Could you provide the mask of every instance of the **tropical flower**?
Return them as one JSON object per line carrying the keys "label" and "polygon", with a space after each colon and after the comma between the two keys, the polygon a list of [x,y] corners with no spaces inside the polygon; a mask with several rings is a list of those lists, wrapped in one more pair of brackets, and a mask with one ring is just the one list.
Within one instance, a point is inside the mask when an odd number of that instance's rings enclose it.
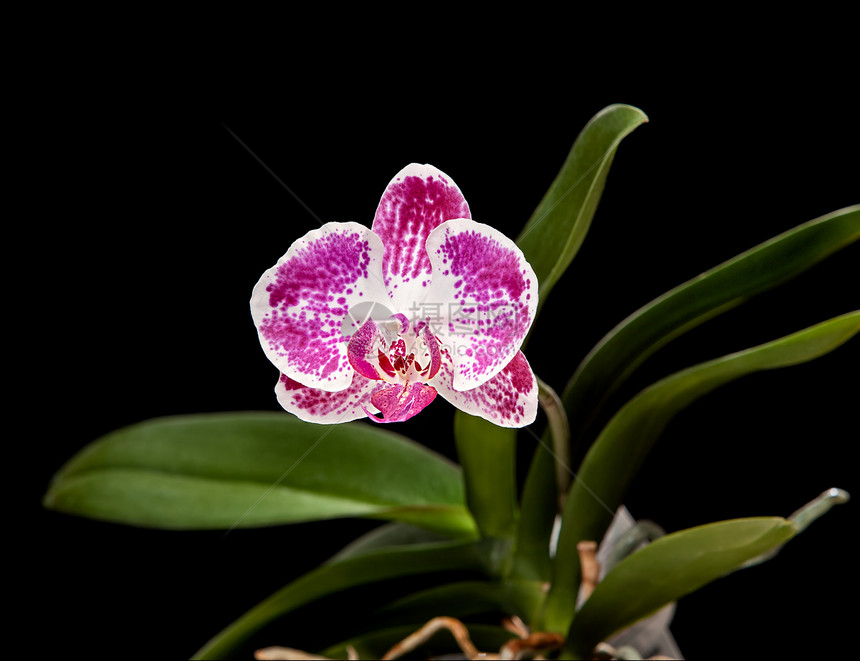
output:
{"label": "tropical flower", "polygon": [[515,243],[490,226],[473,221],[466,200],[452,179],[431,165],[410,164],[392,179],[381,198],[371,229],[354,222],[330,222],[296,240],[277,264],[265,272],[253,291],[250,306],[264,352],[282,374],[276,386],[277,401],[287,410],[305,421],[331,424],[367,417],[376,422],[406,421],[430,404],[437,394],[458,408],[502,426],[519,427],[533,423],[537,409],[537,380],[520,348],[534,318],[537,305],[537,282],[534,272]]}

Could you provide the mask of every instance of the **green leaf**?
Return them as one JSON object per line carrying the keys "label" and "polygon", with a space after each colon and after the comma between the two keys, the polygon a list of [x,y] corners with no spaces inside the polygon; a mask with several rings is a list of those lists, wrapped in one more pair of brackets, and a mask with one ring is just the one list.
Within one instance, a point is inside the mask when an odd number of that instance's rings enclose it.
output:
{"label": "green leaf", "polygon": [[608,397],[646,358],[673,339],[700,324],[740,304],[749,298],[787,281],[860,238],[860,206],[852,206],[829,214],[796,227],[755,247],[671,290],[637,310],[606,335],[585,358],[566,387],[562,397],[570,421],[572,438],[587,441],[591,436],[591,429]]}
{"label": "green leaf", "polygon": [[587,658],[597,643],[614,633],[655,612],[664,606],[737,569],[747,561],[783,543],[792,537],[795,531],[795,525],[779,517],[759,517],[719,522],[688,529],[662,537],[624,559],[599,583],[573,619],[562,654],[563,658]]}
{"label": "green leaf", "polygon": [[354,587],[391,579],[445,571],[471,571],[483,573],[485,569],[485,554],[476,542],[444,542],[372,550],[324,565],[300,577],[259,604],[213,638],[196,653],[195,659],[222,659],[257,631],[270,622],[322,597]]}
{"label": "green leaf", "polygon": [[539,306],[543,305],[549,293],[575,256],[585,237],[601,196],[609,169],[620,141],[648,119],[641,110],[628,105],[616,104],[603,109],[589,121],[577,138],[563,166],[516,241],[535,272],[539,285]]}
{"label": "green leaf", "polygon": [[340,517],[366,517],[396,520],[459,536],[476,536],[476,526],[465,508],[461,473],[453,463],[400,435],[362,423],[322,426],[303,422],[290,415],[275,413],[229,413],[152,419],[111,433],[83,449],[58,472],[44,499],[45,506],[63,512],[139,526],[179,529],[221,529],[274,525]]}
{"label": "green leaf", "polygon": [[580,579],[576,545],[582,540],[601,540],[635,475],[654,443],[673,416],[696,399],[732,380],[753,372],[798,364],[819,357],[844,343],[860,330],[860,311],[855,311],[774,341],[697,365],[670,376],[647,388],[627,403],[609,422],[590,449],[582,463],[565,504],[556,560],[553,564],[553,585],[547,599],[545,615],[547,630],[564,632],[573,615]]}
{"label": "green leaf", "polygon": [[512,538],[515,530],[517,517],[516,452],[516,430],[497,426],[479,417],[457,411],[455,415],[454,432],[459,462],[462,467],[467,504],[481,534],[485,537],[505,539]]}
{"label": "green leaf", "polygon": [[[556,178],[516,241],[536,273],[539,284],[539,309],[544,303],[550,291],[572,261],[581,246],[599,202],[614,155],[621,140],[649,119],[642,111],[632,106],[617,104],[603,109],[583,128]],[[556,509],[558,479],[555,474],[562,460],[549,450],[547,431],[541,446],[537,448],[527,478],[522,500],[522,509],[518,524],[513,575],[526,579],[549,578],[548,544]]]}

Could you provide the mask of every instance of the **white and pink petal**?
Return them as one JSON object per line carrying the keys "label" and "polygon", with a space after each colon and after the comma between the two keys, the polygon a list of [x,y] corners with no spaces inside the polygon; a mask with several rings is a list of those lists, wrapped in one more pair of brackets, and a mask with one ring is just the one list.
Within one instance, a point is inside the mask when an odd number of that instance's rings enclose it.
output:
{"label": "white and pink petal", "polygon": [[453,405],[467,413],[481,417],[499,426],[519,428],[533,423],[536,418],[538,407],[538,388],[536,379],[524,354],[519,350],[510,362],[498,373],[488,381],[474,389],[463,391],[453,388],[453,366],[450,358],[443,352],[442,368],[437,376],[430,384],[435,387],[439,395]]}
{"label": "white and pink petal", "polygon": [[423,289],[430,283],[431,267],[425,248],[425,242],[431,231],[447,220],[458,218],[471,218],[469,207],[460,190],[450,177],[429,164],[420,165],[413,163],[404,168],[391,180],[382,196],[371,228],[383,241],[385,248],[383,271],[388,292],[398,311],[406,312],[423,298]]}
{"label": "white and pink petal", "polygon": [[453,361],[452,387],[457,390],[470,390],[490,380],[512,361],[530,329],[536,313],[538,297],[538,282],[533,270],[516,244],[494,228],[468,219],[455,219],[443,223],[431,232],[425,245],[432,268],[432,281],[426,289],[421,307],[428,309],[432,306],[438,315],[431,329],[447,349]]}
{"label": "white and pink petal", "polygon": [[268,357],[280,372],[305,386],[333,392],[348,388],[352,382],[353,370],[349,364],[346,347],[349,338],[341,331],[350,308],[363,301],[380,302],[390,306],[382,279],[383,245],[379,238],[364,225],[350,223],[328,223],[297,240],[275,266],[266,271],[254,288],[251,300],[251,309],[262,347]]}
{"label": "white and pink petal", "polygon": [[277,400],[284,409],[305,421],[320,424],[337,424],[364,418],[380,411],[373,405],[372,398],[375,392],[389,386],[387,382],[368,379],[356,373],[352,382],[346,389],[336,392],[331,392],[304,386],[282,374],[275,388]]}

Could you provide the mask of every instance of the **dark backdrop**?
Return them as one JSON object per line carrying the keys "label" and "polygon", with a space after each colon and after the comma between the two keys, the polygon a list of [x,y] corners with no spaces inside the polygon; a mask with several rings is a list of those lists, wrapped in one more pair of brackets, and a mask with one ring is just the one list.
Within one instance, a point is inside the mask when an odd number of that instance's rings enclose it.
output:
{"label": "dark backdrop", "polygon": [[[47,643],[92,657],[189,656],[212,635],[271,592],[320,562],[371,523],[341,522],[229,533],[148,531],[44,512],[38,504],[53,471],[88,442],[117,427],[160,415],[250,409],[279,410],[272,391],[277,374],[260,349],[247,307],[252,286],[294,240],[324,221],[370,221],[389,178],[409,162],[430,162],[450,175],[464,192],[475,218],[515,237],[557,172],[579,130],[598,110],[615,101],[637,105],[651,118],[620,145],[591,231],[575,263],[557,285],[542,314],[527,353],[536,373],[560,390],[588,349],[625,316],[666,290],[786,229],[858,201],[856,112],[844,95],[846,82],[807,75],[787,83],[714,65],[690,74],[644,66],[630,79],[572,86],[562,77],[512,68],[498,84],[486,80],[484,68],[449,68],[440,76],[429,63],[404,78],[367,71],[361,78],[345,62],[304,76],[295,62],[264,86],[186,101],[188,89],[150,78],[132,87],[100,74],[82,80],[65,71],[52,84],[38,129],[26,135],[35,153],[28,163],[35,189],[22,219],[33,261],[14,287],[28,313],[19,327],[39,362],[22,378],[33,423],[29,437],[11,435],[34,453],[27,471],[26,570]],[[860,341],[855,341],[807,365],[747,377],[700,400],[676,418],[654,450],[627,500],[633,515],[655,520],[669,531],[735,516],[789,513],[831,485],[859,493],[854,456]],[[855,503],[833,510],[766,565],[730,576],[680,601],[673,630],[682,652],[692,658],[717,650],[842,648],[852,606],[843,597],[856,583],[849,532],[858,522]],[[792,282],[688,334],[650,360],[629,384],[630,394],[674,370],[786,334],[859,306],[856,245]],[[451,407],[441,401],[397,430],[453,457]],[[524,457],[535,443],[523,436]]]}

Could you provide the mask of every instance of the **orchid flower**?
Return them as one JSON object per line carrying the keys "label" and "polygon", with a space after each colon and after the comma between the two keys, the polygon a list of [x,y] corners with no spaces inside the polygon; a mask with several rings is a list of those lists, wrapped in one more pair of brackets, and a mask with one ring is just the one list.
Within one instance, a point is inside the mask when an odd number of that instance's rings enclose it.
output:
{"label": "orchid flower", "polygon": [[536,315],[538,283],[534,272],[514,242],[490,226],[473,221],[466,200],[452,179],[431,165],[410,164],[394,177],[383,194],[370,229],[355,222],[330,222],[300,238],[256,284],[251,299],[252,314],[264,352],[281,373],[275,390],[281,406],[304,421],[333,424],[367,417],[376,422],[405,422],[430,404],[438,394],[459,409],[505,427],[522,427],[534,421],[538,404],[536,379],[520,348]]}

